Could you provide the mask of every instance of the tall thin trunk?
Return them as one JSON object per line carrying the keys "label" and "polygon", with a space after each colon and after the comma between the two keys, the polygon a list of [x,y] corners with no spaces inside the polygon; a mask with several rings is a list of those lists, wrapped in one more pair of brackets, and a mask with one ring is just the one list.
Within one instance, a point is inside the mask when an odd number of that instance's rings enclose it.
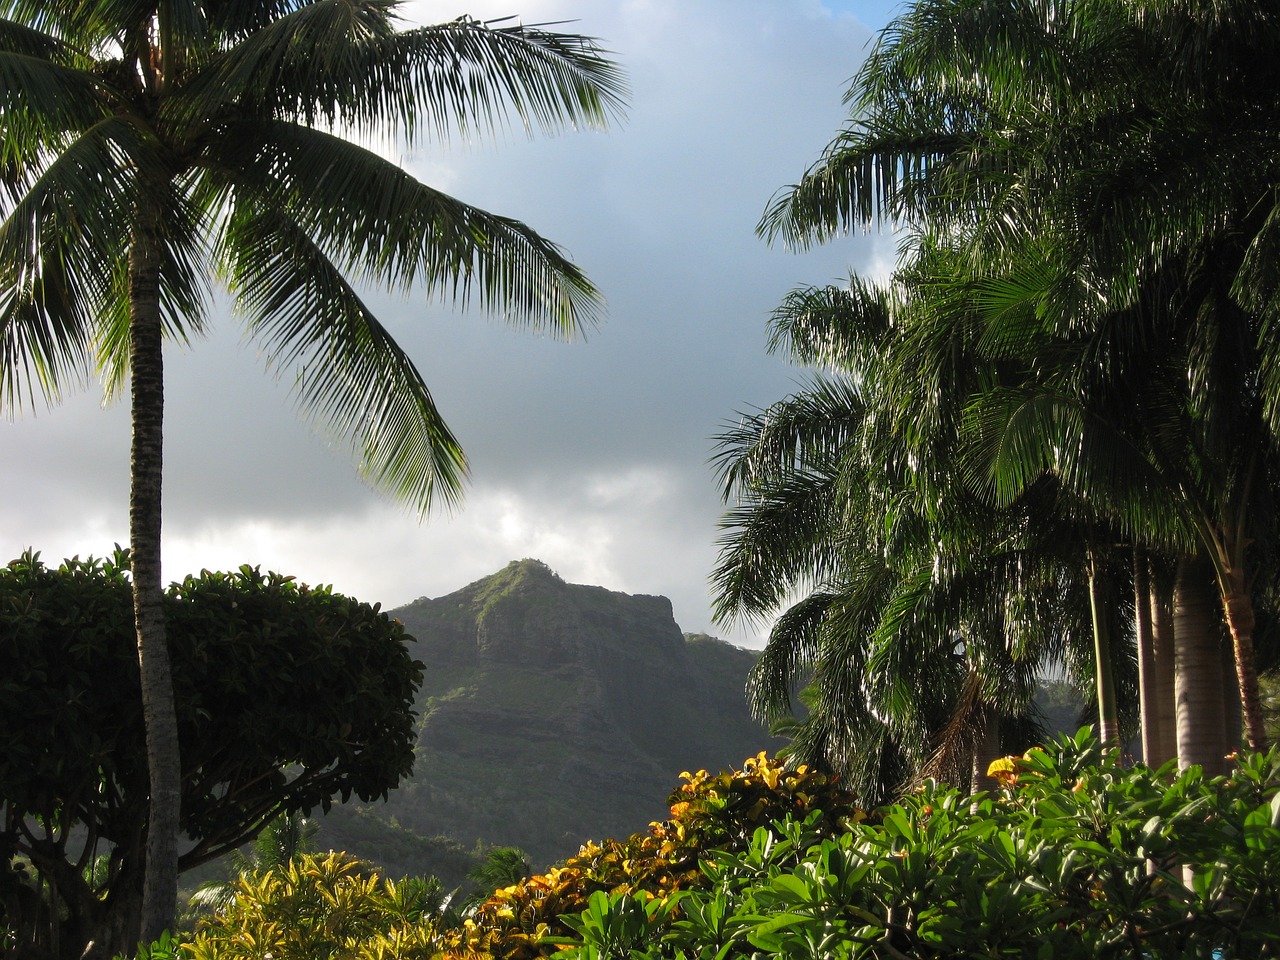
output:
{"label": "tall thin trunk", "polygon": [[971,774],[971,792],[994,790],[998,786],[997,782],[987,774],[991,764],[1002,756],[1000,734],[1000,722],[998,710],[986,703],[981,709],[981,718],[975,736],[972,753]]}
{"label": "tall thin trunk", "polygon": [[1153,656],[1155,669],[1154,694],[1159,734],[1153,761],[1148,759],[1150,765],[1157,766],[1177,757],[1177,729],[1173,601],[1173,585],[1166,571],[1154,564],[1149,567],[1149,601]]}
{"label": "tall thin trunk", "polygon": [[1161,720],[1159,705],[1158,675],[1150,599],[1151,581],[1147,555],[1142,548],[1135,546],[1133,557],[1133,572],[1135,631],[1138,655],[1140,718],[1143,760],[1149,766],[1160,766]]}
{"label": "tall thin trunk", "polygon": [[147,943],[172,926],[176,912],[178,836],[180,809],[180,757],[164,614],[161,553],[162,435],[164,403],[161,314],[159,302],[160,241],[155,213],[142,211],[129,262],[131,397],[132,426],[130,532],[134,606],[150,784],[150,798],[140,938]]}
{"label": "tall thin trunk", "polygon": [[1231,645],[1222,644],[1223,712],[1224,727],[1223,736],[1227,754],[1240,749],[1242,743],[1243,729],[1242,705],[1237,680],[1236,666]]}
{"label": "tall thin trunk", "polygon": [[1265,727],[1265,718],[1261,703],[1253,639],[1255,617],[1251,594],[1243,570],[1236,566],[1226,572],[1226,588],[1223,592],[1222,600],[1226,621],[1231,634],[1237,683],[1245,736],[1251,750],[1265,751],[1268,746],[1268,738]]}
{"label": "tall thin trunk", "polygon": [[1117,702],[1112,668],[1108,620],[1101,592],[1098,550],[1090,546],[1087,558],[1088,581],[1094,639],[1096,691],[1099,722],[1099,738],[1105,749],[1118,749],[1120,745]]}
{"label": "tall thin trunk", "polygon": [[1221,626],[1211,569],[1202,556],[1180,558],[1178,563],[1174,595],[1175,654],[1178,758],[1180,769],[1199,764],[1210,776],[1224,772],[1225,745],[1222,685]]}

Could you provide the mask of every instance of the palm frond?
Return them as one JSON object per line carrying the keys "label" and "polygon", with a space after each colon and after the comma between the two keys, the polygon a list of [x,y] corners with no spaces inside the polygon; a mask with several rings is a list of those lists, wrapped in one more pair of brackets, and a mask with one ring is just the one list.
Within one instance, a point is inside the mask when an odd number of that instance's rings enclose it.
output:
{"label": "palm frond", "polygon": [[727,512],[720,525],[727,532],[716,540],[721,552],[710,577],[716,622],[729,623],[740,617],[756,622],[778,608],[788,594],[812,582],[821,582],[825,574],[839,563],[829,484],[815,475],[795,476],[758,490],[741,508]]}
{"label": "palm frond", "polygon": [[770,353],[785,352],[793,362],[833,367],[859,378],[871,366],[875,355],[889,337],[893,323],[894,303],[892,292],[851,275],[847,287],[832,286],[800,288],[789,293],[771,315],[767,348]]}
{"label": "palm frond", "polygon": [[225,103],[244,103],[260,117],[296,117],[308,124],[320,122],[370,130],[393,116],[411,138],[421,125],[441,136],[455,129],[468,136],[500,127],[512,112],[526,125],[552,131],[568,126],[603,127],[621,111],[627,87],[618,68],[593,39],[523,26],[496,26],[466,17],[444,24],[403,31],[394,30],[393,5],[385,0],[321,0],[276,19],[213,61],[190,83],[174,114],[195,119],[217,115]]}
{"label": "palm frond", "polygon": [[41,159],[73,139],[76,134],[112,115],[110,96],[98,77],[69,64],[74,58],[56,41],[34,31],[24,31],[0,20],[8,29],[0,30],[0,170],[4,171],[3,181],[13,194],[40,167]]}
{"label": "palm frond", "polygon": [[417,368],[319,248],[278,208],[239,204],[228,223],[222,255],[238,307],[248,315],[250,334],[268,344],[268,366],[295,369],[294,392],[304,414],[351,444],[361,476],[425,514],[436,497],[451,505],[458,500],[467,465],[459,444],[445,424]]}
{"label": "palm frond", "polygon": [[340,263],[363,279],[378,280],[405,290],[419,282],[464,304],[474,294],[482,306],[504,312],[509,319],[569,339],[595,323],[601,298],[585,276],[555,245],[518,221],[485,212],[422,184],[390,161],[335,136],[289,123],[249,123],[230,126],[216,144],[209,144],[209,157],[219,180],[283,210]]}
{"label": "palm frond", "polygon": [[[212,273],[206,237],[213,232],[213,211],[180,188],[167,190],[162,202],[166,212],[165,241],[159,252],[160,309],[164,335],[170,342],[185,344],[205,333],[210,298],[209,279]],[[109,277],[114,291],[103,305],[95,337],[97,364],[107,398],[116,397],[122,389],[130,370],[130,308],[127,262],[122,259],[103,272],[105,279]]]}
{"label": "palm frond", "polygon": [[107,315],[117,289],[115,271],[100,266],[124,263],[127,235],[120,227],[131,220],[134,192],[132,169],[146,162],[146,152],[131,123],[114,117],[98,123],[64,149],[28,183],[0,226],[0,359],[4,385],[0,395],[6,405],[19,405],[23,382],[29,391],[35,386],[51,401],[58,398],[64,381],[83,376],[88,367],[89,346],[97,324]]}
{"label": "palm frond", "polygon": [[857,388],[846,377],[812,378],[804,389],[756,414],[745,416],[716,437],[716,451],[711,460],[721,484],[724,498],[728,500],[738,491],[745,491],[791,474],[827,471],[843,454],[862,426],[865,406]]}
{"label": "palm frond", "polygon": [[772,722],[792,712],[792,696],[816,662],[821,647],[823,626],[829,609],[835,598],[832,594],[817,591],[803,598],[784,612],[773,627],[766,645],[749,674],[746,687],[747,700],[754,716],[766,722]]}

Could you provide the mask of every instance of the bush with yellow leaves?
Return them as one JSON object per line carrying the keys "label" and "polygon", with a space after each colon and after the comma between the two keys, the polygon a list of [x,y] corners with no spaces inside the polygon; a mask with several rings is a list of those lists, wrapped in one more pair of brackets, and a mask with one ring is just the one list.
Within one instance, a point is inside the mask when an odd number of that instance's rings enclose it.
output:
{"label": "bush with yellow leaves", "polygon": [[706,876],[699,868],[699,860],[712,851],[738,852],[746,847],[757,829],[789,817],[812,820],[816,836],[834,835],[864,817],[854,795],[829,776],[804,766],[788,770],[783,761],[761,754],[746,761],[741,770],[712,775],[705,770],[681,773],[682,784],[669,796],[670,818],[626,839],[587,843],[561,866],[498,891],[477,909],[461,930],[444,935],[451,956],[488,955],[501,960],[528,960],[549,955],[557,948],[547,940],[572,932],[559,917],[582,912],[597,892],[664,899],[675,892],[705,886]]}
{"label": "bush with yellow leaves", "polygon": [[267,871],[243,874],[237,882],[229,905],[199,922],[195,937],[182,945],[179,955],[184,960],[333,960],[426,960],[439,955],[442,945],[433,920],[439,908],[438,885],[424,880],[408,879],[397,883],[380,877],[361,862],[345,853],[319,855],[302,854],[289,863]]}

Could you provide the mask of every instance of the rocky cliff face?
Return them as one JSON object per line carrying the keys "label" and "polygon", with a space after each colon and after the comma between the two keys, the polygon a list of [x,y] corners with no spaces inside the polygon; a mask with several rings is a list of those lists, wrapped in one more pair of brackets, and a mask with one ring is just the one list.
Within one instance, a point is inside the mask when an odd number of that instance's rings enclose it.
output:
{"label": "rocky cliff face", "polygon": [[414,655],[426,665],[426,677],[420,695],[418,757],[413,778],[374,811],[420,833],[449,835],[469,845],[475,841],[523,847],[537,869],[574,852],[585,840],[628,835],[665,816],[667,795],[684,769],[736,767],[746,756],[778,746],[749,715],[742,689],[755,655],[707,637],[686,638],[675,623],[667,598],[621,594],[598,587],[566,584],[540,561],[524,560],[446,597],[420,600],[392,612],[416,639]]}

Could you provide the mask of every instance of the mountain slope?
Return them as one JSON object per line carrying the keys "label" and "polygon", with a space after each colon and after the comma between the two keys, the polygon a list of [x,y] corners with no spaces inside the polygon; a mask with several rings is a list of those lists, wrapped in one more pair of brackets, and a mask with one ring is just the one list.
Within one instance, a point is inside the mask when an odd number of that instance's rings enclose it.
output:
{"label": "mountain slope", "polygon": [[684,769],[737,767],[747,755],[782,746],[749,717],[742,687],[756,655],[708,637],[683,637],[665,597],[627,595],[592,586],[567,584],[539,561],[525,559],[445,597],[420,600],[391,612],[416,639],[411,653],[427,667],[419,701],[418,757],[412,779],[369,812],[424,835],[448,835],[469,848],[475,841],[523,847],[537,868],[571,854],[587,839],[629,835],[666,814],[665,799]]}

